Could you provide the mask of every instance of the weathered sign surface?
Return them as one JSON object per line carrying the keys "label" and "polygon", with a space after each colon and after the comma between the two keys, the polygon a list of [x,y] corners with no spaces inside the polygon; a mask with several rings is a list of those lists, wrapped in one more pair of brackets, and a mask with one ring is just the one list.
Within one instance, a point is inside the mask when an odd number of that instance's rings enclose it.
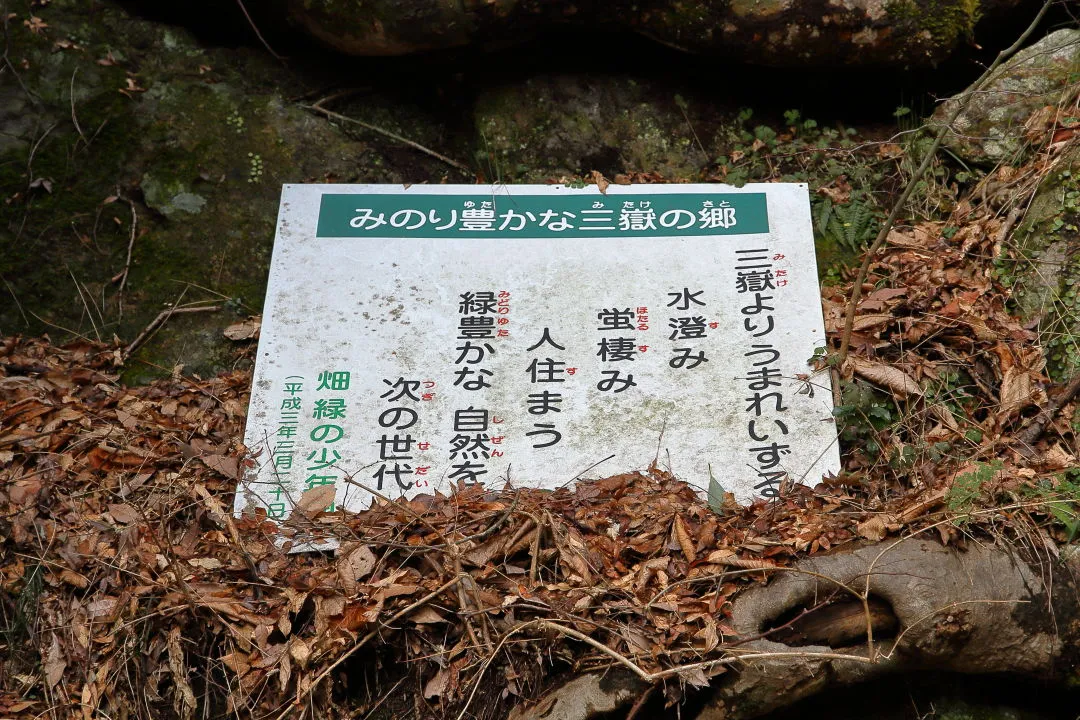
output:
{"label": "weathered sign surface", "polygon": [[306,489],[336,487],[335,508],[363,509],[376,493],[398,499],[475,483],[553,488],[587,477],[646,468],[654,461],[704,491],[713,479],[741,500],[776,495],[784,480],[815,483],[839,467],[827,374],[814,375],[807,362],[824,340],[807,186],[767,183],[736,188],[720,185],[660,185],[569,188],[564,186],[288,185],[283,190],[246,435],[254,460],[237,495],[237,510],[260,505],[272,519],[286,518]]}

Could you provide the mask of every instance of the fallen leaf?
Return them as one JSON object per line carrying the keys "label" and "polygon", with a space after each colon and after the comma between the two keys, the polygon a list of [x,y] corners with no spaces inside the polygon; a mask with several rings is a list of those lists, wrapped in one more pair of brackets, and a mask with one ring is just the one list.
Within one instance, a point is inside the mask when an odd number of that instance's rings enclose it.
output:
{"label": "fallen leaf", "polygon": [[698,667],[693,667],[679,670],[678,674],[679,678],[685,681],[693,687],[698,689],[708,687],[710,683],[702,668]]}
{"label": "fallen leaf", "polygon": [[230,479],[236,479],[239,475],[239,462],[237,458],[219,454],[214,454],[200,457],[200,460],[213,470],[220,473]]}
{"label": "fallen leaf", "polygon": [[89,581],[85,576],[73,571],[69,569],[66,569],[60,572],[59,578],[64,582],[84,590],[89,586]]}
{"label": "fallen leaf", "polygon": [[336,497],[336,487],[332,485],[319,485],[305,491],[301,496],[295,507],[295,511],[308,518],[312,518],[327,509]]}
{"label": "fallen leaf", "polygon": [[47,686],[53,688],[59,683],[62,678],[67,665],[63,657],[58,638],[55,633],[52,633],[52,642],[46,655],[44,667]]}
{"label": "fallen leaf", "polygon": [[53,182],[50,178],[37,177],[29,185],[30,188],[39,188],[44,189],[47,193],[52,194]]}
{"label": "fallen leaf", "polygon": [[606,191],[610,183],[600,171],[593,170],[588,176],[589,179],[596,184],[598,189],[601,194],[606,194]]}
{"label": "fallen leaf", "polygon": [[693,563],[696,558],[696,552],[695,545],[685,524],[680,515],[676,514],[674,518],[674,532],[679,545],[687,562]]}
{"label": "fallen leaf", "polygon": [[1030,373],[1026,370],[1017,366],[1012,366],[1005,370],[1001,383],[999,410],[1004,416],[1009,416],[1017,412],[1027,405],[1033,394],[1033,387]]}
{"label": "fallen leaf", "polygon": [[354,595],[357,591],[358,581],[367,576],[374,568],[378,559],[367,545],[359,545],[352,549],[341,553],[337,563],[337,570],[341,579],[343,587],[348,595]]}
{"label": "fallen leaf", "polygon": [[32,16],[28,19],[23,21],[23,24],[34,34],[43,34],[44,30],[49,26],[40,17]]}
{"label": "fallen leaf", "polygon": [[207,557],[189,558],[188,563],[194,566],[207,570],[213,570],[221,568],[223,565],[221,561],[215,558]]}
{"label": "fallen leaf", "polygon": [[853,322],[852,329],[855,331],[861,331],[886,324],[896,319],[892,315],[882,314],[869,314],[856,317]]}
{"label": "fallen leaf", "polygon": [[721,548],[711,552],[706,558],[706,562],[712,564],[721,564],[736,555],[735,551],[729,548]]}
{"label": "fallen leaf", "polygon": [[224,331],[224,336],[228,339],[235,341],[243,341],[255,339],[259,338],[261,327],[261,315],[227,326]]}
{"label": "fallen leaf", "polygon": [[880,515],[876,515],[857,525],[857,531],[860,536],[873,542],[878,542],[884,539],[887,534],[886,523]]}
{"label": "fallen leaf", "polygon": [[428,699],[441,696],[446,690],[449,684],[450,674],[448,668],[440,668],[432,678],[425,683],[423,690],[423,698]]}
{"label": "fallen leaf", "polygon": [[289,654],[296,663],[299,668],[304,668],[311,656],[311,649],[305,641],[298,637],[293,637],[289,643]]}
{"label": "fallen leaf", "polygon": [[410,620],[417,624],[430,624],[446,622],[446,619],[433,608],[425,606],[418,609],[409,616]]}
{"label": "fallen leaf", "polygon": [[112,504],[108,505],[109,514],[117,523],[124,524],[128,524],[136,522],[141,519],[141,515],[135,508],[128,504],[125,503],[121,504]]}
{"label": "fallen leaf", "polygon": [[166,644],[169,668],[175,688],[173,703],[174,709],[183,720],[189,720],[193,715],[197,704],[193,690],[189,680],[188,666],[180,640],[181,626],[174,626],[169,632]]}
{"label": "fallen leaf", "polygon": [[845,183],[837,187],[819,187],[816,192],[828,198],[835,204],[841,205],[850,202],[851,188]]}
{"label": "fallen leaf", "polygon": [[872,382],[891,390],[901,397],[906,397],[910,395],[923,396],[923,391],[917,382],[897,367],[849,355],[849,361],[855,373]]}

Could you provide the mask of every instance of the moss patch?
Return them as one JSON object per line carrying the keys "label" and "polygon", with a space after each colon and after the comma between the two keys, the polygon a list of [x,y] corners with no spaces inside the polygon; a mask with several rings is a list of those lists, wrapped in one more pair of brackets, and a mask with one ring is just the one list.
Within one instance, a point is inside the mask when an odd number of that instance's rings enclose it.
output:
{"label": "moss patch", "polygon": [[[35,120],[28,124],[24,114],[1,113],[0,180],[5,200],[0,209],[0,292],[15,300],[0,302],[0,332],[131,340],[170,303],[210,302],[228,307],[219,313],[173,317],[136,356],[126,377],[139,380],[180,366],[207,375],[230,365],[231,348],[220,331],[239,316],[261,309],[281,184],[333,180],[380,182],[438,180],[446,178],[446,166],[376,135],[359,139],[283,99],[300,93],[302,77],[249,50],[202,49],[185,31],[140,20],[111,4],[97,5],[60,1],[32,9],[28,0],[10,3],[10,52],[24,88],[5,86],[1,98],[13,95]],[[435,138],[435,124],[422,116],[411,117],[406,135]],[[133,251],[121,309],[118,279],[124,270],[129,242]],[[20,22],[34,14],[47,25],[36,34]],[[393,102],[379,121],[392,126]]]}

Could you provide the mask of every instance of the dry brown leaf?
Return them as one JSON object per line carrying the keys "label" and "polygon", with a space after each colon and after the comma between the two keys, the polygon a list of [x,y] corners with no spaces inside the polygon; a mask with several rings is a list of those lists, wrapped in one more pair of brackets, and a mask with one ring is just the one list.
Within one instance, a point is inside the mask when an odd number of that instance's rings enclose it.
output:
{"label": "dry brown leaf", "polygon": [[852,188],[846,183],[841,183],[836,187],[819,187],[816,192],[830,199],[835,204],[843,205],[849,202]]}
{"label": "dry brown leaf", "polygon": [[923,391],[917,382],[897,367],[874,361],[854,356],[849,356],[848,361],[855,373],[874,383],[891,390],[902,398],[912,395],[923,396]]}
{"label": "dry brown leaf", "polygon": [[743,569],[762,569],[776,567],[776,563],[769,560],[762,560],[738,557],[734,550],[727,548],[721,548],[712,552],[706,559],[707,563]]}
{"label": "dry brown leaf", "polygon": [[109,515],[119,524],[128,524],[138,522],[141,518],[141,514],[133,507],[129,504],[124,503],[120,504],[108,504]]}
{"label": "dry brown leaf", "polygon": [[1061,443],[1056,443],[1043,454],[1042,459],[1044,468],[1049,471],[1062,470],[1076,467],[1076,457],[1072,454],[1062,447]]}
{"label": "dry brown leaf", "polygon": [[873,542],[879,542],[885,538],[888,533],[885,521],[880,515],[875,515],[863,522],[858,524],[857,529],[858,534],[862,537]]}
{"label": "dry brown leaf", "polygon": [[237,479],[239,475],[239,462],[237,458],[220,454],[214,454],[200,457],[200,460],[213,470],[220,473],[230,479]]}
{"label": "dry brown leaf", "polygon": [[68,584],[72,585],[81,589],[86,589],[89,585],[89,580],[83,575],[69,569],[64,569],[59,576],[60,580]]}
{"label": "dry brown leaf", "polygon": [[295,506],[294,511],[308,518],[313,518],[325,510],[334,500],[336,496],[336,487],[332,485],[319,485],[305,491]]}
{"label": "dry brown leaf", "polygon": [[711,552],[706,559],[706,563],[716,564],[720,564],[736,555],[735,551],[729,548],[720,548]]}
{"label": "dry brown leaf", "polygon": [[698,689],[708,687],[710,683],[709,679],[705,674],[702,668],[698,667],[691,667],[678,671],[679,678],[691,686]]}
{"label": "dry brown leaf", "polygon": [[40,17],[32,16],[28,19],[23,21],[24,26],[28,28],[33,34],[44,34],[44,30],[49,27],[48,23],[44,22]]}
{"label": "dry brown leaf", "polygon": [[897,298],[907,294],[909,289],[905,287],[894,287],[890,288],[881,288],[869,294],[864,302],[871,301],[886,302]]}
{"label": "dry brown leaf", "polygon": [[939,420],[952,432],[958,432],[960,427],[951,410],[942,403],[936,403],[929,408]]}
{"label": "dry brown leaf", "polygon": [[290,657],[294,660],[297,666],[302,669],[306,667],[312,653],[308,644],[301,638],[297,637],[293,637],[289,642],[288,648]]}
{"label": "dry brown leaf", "polygon": [[589,180],[596,184],[598,189],[601,194],[605,194],[610,182],[605,178],[603,174],[596,170],[592,170],[586,177]]}
{"label": "dry brown leaf", "polygon": [[337,562],[337,570],[343,586],[347,594],[352,595],[356,594],[358,586],[358,581],[367,576],[374,568],[378,559],[367,545],[359,545],[354,548],[342,552]]}
{"label": "dry brown leaf", "polygon": [[705,626],[702,630],[695,634],[695,637],[702,639],[705,645],[704,652],[711,652],[719,645],[720,639],[714,617],[710,615],[704,616]]}
{"label": "dry brown leaf", "polygon": [[1025,407],[1031,400],[1034,390],[1030,373],[1026,370],[1014,365],[1006,369],[1001,384],[999,410],[1006,417],[1010,416]]}
{"label": "dry brown leaf", "polygon": [[442,696],[449,684],[450,674],[449,669],[444,667],[439,669],[433,677],[425,683],[423,690],[423,697],[426,699]]}
{"label": "dry brown leaf", "polygon": [[216,558],[208,557],[189,558],[188,563],[194,566],[207,570],[214,570],[223,567],[223,563]]}
{"label": "dry brown leaf", "polygon": [[869,314],[858,316],[854,319],[852,327],[854,331],[861,331],[886,324],[896,319],[892,315],[884,314]]}
{"label": "dry brown leaf", "polygon": [[237,323],[232,324],[225,328],[223,334],[227,339],[235,341],[244,341],[258,339],[261,331],[261,316],[256,316]]}
{"label": "dry brown leaf", "polygon": [[117,418],[126,430],[134,430],[138,425],[138,421],[136,416],[121,409],[117,409]]}
{"label": "dry brown leaf", "polygon": [[679,545],[687,562],[693,563],[696,558],[696,553],[695,544],[685,524],[680,515],[676,514],[674,518],[674,534]]}
{"label": "dry brown leaf", "polygon": [[55,687],[60,681],[66,668],[67,664],[63,657],[58,638],[55,633],[51,633],[51,643],[46,654],[44,667],[46,682],[49,688]]}
{"label": "dry brown leaf", "polygon": [[410,620],[417,624],[430,624],[446,622],[446,619],[433,608],[429,606],[425,606],[418,609],[408,616]]}

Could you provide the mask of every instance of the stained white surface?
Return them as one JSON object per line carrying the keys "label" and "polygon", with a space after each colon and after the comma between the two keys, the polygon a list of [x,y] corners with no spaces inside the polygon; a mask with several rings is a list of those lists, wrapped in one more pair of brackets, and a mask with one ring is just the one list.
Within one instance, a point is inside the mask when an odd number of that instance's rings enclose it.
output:
{"label": "stained white surface", "polygon": [[[453,490],[453,466],[463,458],[450,459],[456,409],[485,409],[502,422],[488,426],[502,456],[481,457],[484,484],[556,488],[574,480],[645,468],[655,461],[704,491],[711,476],[741,501],[749,500],[762,480],[754,466],[758,449],[777,441],[789,451],[771,471],[786,470],[794,481],[813,483],[839,467],[827,374],[812,375],[807,361],[824,340],[807,187],[800,184],[763,184],[735,188],[719,185],[610,186],[605,197],[593,186],[577,189],[560,186],[393,186],[287,185],[283,190],[245,441],[255,458],[237,494],[237,510],[261,504],[274,517],[286,516],[314,476],[334,477],[338,505],[362,510],[372,497],[357,484],[377,487],[381,436],[396,431],[379,427],[379,416],[391,407],[409,407],[417,412],[417,424],[398,435],[412,437],[404,492],[384,470],[382,493],[392,497]],[[359,209],[372,194],[492,196],[497,209],[518,195],[583,195],[609,203],[625,196],[703,193],[765,193],[770,231],[745,235],[628,238],[613,230],[604,236],[523,238],[508,232],[456,237],[315,237],[323,193],[354,194]],[[470,368],[491,370],[490,387],[471,392],[456,386],[461,293],[508,292],[507,336],[486,340],[495,351]],[[741,310],[754,294],[737,291],[740,251],[767,248],[773,280],[787,283],[769,291],[773,331],[753,339]],[[745,356],[755,344],[769,344],[779,352],[783,412],[770,397],[760,419],[750,409],[749,373],[755,361],[772,355]],[[600,310],[648,307],[647,331],[599,331]],[[561,383],[530,383],[529,362],[550,358],[577,369]],[[605,362],[597,354],[601,338],[635,337],[635,361]],[[712,325],[704,338],[669,340],[671,317],[699,316]],[[382,396],[398,378],[420,381],[431,400],[390,402]],[[527,396],[544,390],[561,393],[560,413],[528,414]],[[617,394],[596,388],[604,370],[631,372],[637,385]],[[552,422],[563,437],[555,446],[534,450],[529,433],[537,422]],[[705,352],[708,361],[690,370],[668,365],[677,346]],[[348,389],[315,389],[323,372],[349,372]],[[667,307],[684,288],[697,293],[706,306]],[[344,418],[314,418],[320,399],[344,407]],[[285,458],[281,440],[291,440],[291,467],[274,467],[273,457]],[[547,345],[530,352],[546,328],[565,352]],[[759,443],[748,436],[748,421],[757,418],[756,433],[770,438]],[[301,398],[295,420],[283,408],[293,396]],[[288,393],[285,384],[302,377],[302,391]],[[292,423],[295,435],[281,435],[282,425]]]}

